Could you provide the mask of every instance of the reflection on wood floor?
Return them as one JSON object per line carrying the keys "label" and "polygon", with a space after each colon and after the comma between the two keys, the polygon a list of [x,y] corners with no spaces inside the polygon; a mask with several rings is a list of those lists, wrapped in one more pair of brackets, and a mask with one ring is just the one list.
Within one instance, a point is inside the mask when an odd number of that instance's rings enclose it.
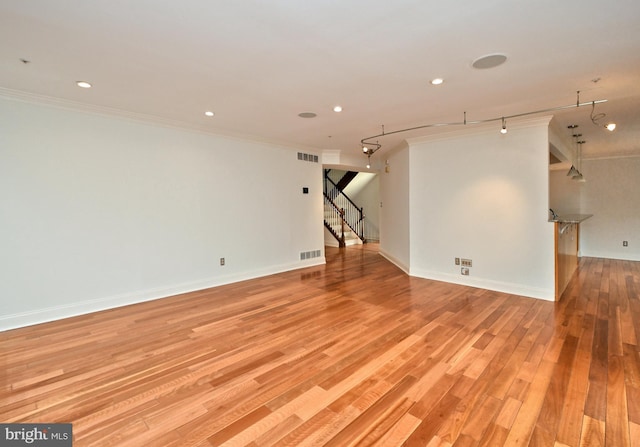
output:
{"label": "reflection on wood floor", "polygon": [[367,246],[325,250],[328,264],[31,327],[0,333],[0,422],[73,422],[74,446],[174,446],[267,445],[494,446],[628,446],[640,443],[640,263],[583,258],[560,303],[556,303],[409,277]]}

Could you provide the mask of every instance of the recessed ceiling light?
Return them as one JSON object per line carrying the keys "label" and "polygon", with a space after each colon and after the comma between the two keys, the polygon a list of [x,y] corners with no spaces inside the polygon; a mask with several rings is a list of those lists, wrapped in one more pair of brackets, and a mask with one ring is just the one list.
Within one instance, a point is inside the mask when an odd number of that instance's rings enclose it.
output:
{"label": "recessed ceiling light", "polygon": [[491,54],[480,57],[472,62],[472,67],[478,69],[487,69],[496,67],[502,64],[507,61],[507,56],[503,54]]}
{"label": "recessed ceiling light", "polygon": [[84,88],[87,89],[92,87],[92,86],[89,82],[83,81],[77,81],[76,83],[78,87]]}
{"label": "recessed ceiling light", "polygon": [[432,85],[440,85],[445,81],[441,78],[435,78],[430,81]]}
{"label": "recessed ceiling light", "polygon": [[304,118],[314,118],[318,115],[316,113],[310,112],[302,112],[298,114],[299,117]]}
{"label": "recessed ceiling light", "polygon": [[210,111],[206,111],[204,114],[209,117],[213,117],[214,116],[214,112]]}
{"label": "recessed ceiling light", "polygon": [[337,105],[332,109],[335,110],[333,111],[338,113],[342,111],[342,107],[338,105]]}

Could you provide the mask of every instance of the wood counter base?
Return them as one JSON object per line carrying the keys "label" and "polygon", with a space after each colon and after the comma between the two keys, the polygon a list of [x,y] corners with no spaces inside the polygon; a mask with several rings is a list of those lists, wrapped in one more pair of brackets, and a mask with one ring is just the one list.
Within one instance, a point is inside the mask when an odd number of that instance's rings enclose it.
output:
{"label": "wood counter base", "polygon": [[556,302],[561,297],[578,266],[579,223],[568,223],[554,222],[555,240],[555,296]]}

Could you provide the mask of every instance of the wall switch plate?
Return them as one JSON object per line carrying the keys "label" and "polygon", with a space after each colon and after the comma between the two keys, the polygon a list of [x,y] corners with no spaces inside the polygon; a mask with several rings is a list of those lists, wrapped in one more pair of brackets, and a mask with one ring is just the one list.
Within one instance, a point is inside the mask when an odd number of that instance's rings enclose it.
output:
{"label": "wall switch plate", "polygon": [[472,260],[468,259],[461,259],[461,265],[467,267],[472,267]]}
{"label": "wall switch plate", "polygon": [[456,257],[455,260],[455,265],[460,265],[460,258]]}
{"label": "wall switch plate", "polygon": [[225,258],[223,257],[221,258],[220,259],[220,265],[223,266],[225,265]]}
{"label": "wall switch plate", "polygon": [[461,274],[465,276],[468,276],[469,274],[469,268],[465,267],[461,267]]}
{"label": "wall switch plate", "polygon": [[623,241],[623,247],[628,247],[628,241]]}

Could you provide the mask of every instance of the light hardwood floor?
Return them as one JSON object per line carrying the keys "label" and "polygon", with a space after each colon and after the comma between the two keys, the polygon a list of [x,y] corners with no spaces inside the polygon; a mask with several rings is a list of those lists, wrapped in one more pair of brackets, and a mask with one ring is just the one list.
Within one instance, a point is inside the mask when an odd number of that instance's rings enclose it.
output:
{"label": "light hardwood floor", "polygon": [[640,446],[640,263],[583,258],[560,303],[555,303],[409,277],[381,257],[371,245],[340,250],[327,248],[327,265],[300,270],[27,328],[0,333],[1,357],[0,422],[73,422],[74,446],[217,446],[221,445],[280,446],[328,445],[433,446]]}

